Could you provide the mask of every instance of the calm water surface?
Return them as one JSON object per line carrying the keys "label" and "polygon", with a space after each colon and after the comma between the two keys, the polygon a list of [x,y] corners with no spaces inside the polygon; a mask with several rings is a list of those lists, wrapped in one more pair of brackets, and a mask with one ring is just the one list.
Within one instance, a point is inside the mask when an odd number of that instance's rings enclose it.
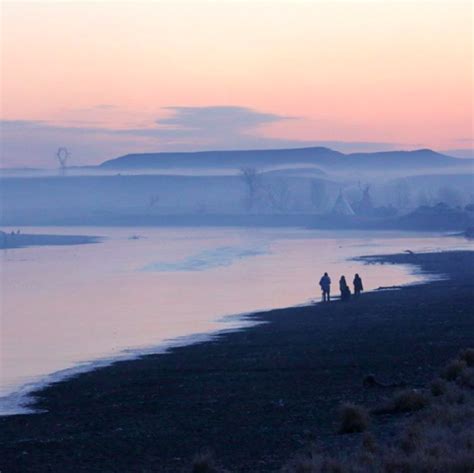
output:
{"label": "calm water surface", "polygon": [[[24,233],[83,234],[105,236],[104,243],[74,246],[38,247],[1,251],[2,266],[1,283],[1,370],[0,413],[27,412],[19,407],[24,394],[39,384],[122,357],[163,350],[167,340],[242,326],[238,318],[224,316],[272,308],[309,303],[320,298],[317,284],[322,273],[328,270],[336,289],[339,276],[344,273],[351,281],[355,271],[362,275],[367,290],[385,286],[415,283],[423,278],[407,266],[370,265],[348,260],[355,256],[394,253],[409,249],[416,251],[467,248],[470,243],[455,237],[394,233],[333,232],[287,229],[181,228],[177,229],[83,228],[40,228],[22,229]],[[192,338],[173,343],[189,343]],[[141,238],[130,239],[133,234]]]}

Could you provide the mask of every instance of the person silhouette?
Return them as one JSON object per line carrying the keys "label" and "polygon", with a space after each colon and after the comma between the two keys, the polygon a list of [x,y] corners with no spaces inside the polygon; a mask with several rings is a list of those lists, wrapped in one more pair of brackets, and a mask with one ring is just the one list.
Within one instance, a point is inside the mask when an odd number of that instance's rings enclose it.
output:
{"label": "person silhouette", "polygon": [[330,290],[331,280],[326,271],[323,276],[321,278],[319,282],[322,292],[322,298],[323,302],[329,302],[330,300]]}
{"label": "person silhouette", "polygon": [[345,276],[341,276],[339,283],[340,290],[341,294],[341,301],[347,301],[350,299],[351,293],[346,281]]}
{"label": "person silhouette", "polygon": [[362,290],[363,292],[363,285],[362,280],[358,274],[356,273],[354,277],[353,284],[354,290],[354,294],[357,298],[360,294]]}

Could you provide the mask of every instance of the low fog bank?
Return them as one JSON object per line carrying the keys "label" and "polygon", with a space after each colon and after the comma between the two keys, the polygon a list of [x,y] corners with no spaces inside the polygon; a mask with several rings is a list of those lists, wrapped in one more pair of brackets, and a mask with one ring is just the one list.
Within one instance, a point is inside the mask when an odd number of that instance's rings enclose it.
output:
{"label": "low fog bank", "polygon": [[[1,204],[0,225],[201,225],[300,226],[326,228],[366,228],[430,230],[465,230],[474,225],[474,175],[471,161],[459,160],[426,150],[348,155],[321,148],[298,150],[225,152],[225,157],[218,152],[129,155],[93,168],[62,168],[54,173],[11,172],[0,177]],[[220,168],[217,163],[227,157],[227,161]]]}

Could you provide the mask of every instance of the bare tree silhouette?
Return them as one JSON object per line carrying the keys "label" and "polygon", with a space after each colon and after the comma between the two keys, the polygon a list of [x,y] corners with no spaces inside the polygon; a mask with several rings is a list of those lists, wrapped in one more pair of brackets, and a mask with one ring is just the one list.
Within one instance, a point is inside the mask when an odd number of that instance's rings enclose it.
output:
{"label": "bare tree silhouette", "polygon": [[326,183],[322,180],[316,180],[316,179],[311,182],[310,187],[310,199],[313,206],[317,211],[322,211],[326,209],[328,202],[327,203],[328,197],[328,192]]}
{"label": "bare tree silhouette", "polygon": [[148,206],[150,211],[157,205],[160,199],[160,197],[158,194],[154,194],[149,197],[149,199]]}
{"label": "bare tree silhouette", "polygon": [[395,188],[395,204],[398,209],[401,210],[407,209],[411,203],[411,190],[409,185],[407,181],[403,179],[397,181]]}
{"label": "bare tree silhouette", "polygon": [[66,147],[59,147],[56,153],[56,156],[59,163],[60,168],[60,172],[61,176],[66,174],[67,165],[67,161],[71,154]]}
{"label": "bare tree silhouette", "polygon": [[244,182],[246,189],[246,194],[244,202],[245,207],[247,211],[253,210],[259,196],[261,184],[261,177],[256,169],[250,167],[240,168],[240,175]]}
{"label": "bare tree silhouette", "polygon": [[265,196],[270,206],[271,210],[282,213],[289,210],[291,203],[291,193],[288,184],[285,180],[278,180],[269,185],[265,186]]}

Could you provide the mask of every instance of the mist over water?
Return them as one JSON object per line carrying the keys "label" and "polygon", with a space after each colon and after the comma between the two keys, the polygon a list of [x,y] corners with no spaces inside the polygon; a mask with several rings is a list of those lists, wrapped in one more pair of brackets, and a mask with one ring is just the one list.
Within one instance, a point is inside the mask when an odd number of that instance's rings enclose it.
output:
{"label": "mist over water", "polygon": [[104,243],[58,247],[37,247],[2,251],[2,353],[0,414],[19,412],[9,396],[27,383],[40,381],[52,373],[78,366],[83,362],[98,362],[142,350],[158,351],[166,340],[241,326],[242,322],[224,316],[320,301],[318,282],[322,272],[328,271],[333,280],[333,292],[337,293],[337,281],[343,273],[350,282],[357,271],[363,277],[365,290],[417,282],[424,277],[406,266],[370,265],[349,259],[364,255],[395,253],[410,249],[414,252],[468,247],[469,243],[456,237],[394,232],[336,232],[292,229],[182,228],[37,228],[21,228],[26,233],[42,233],[99,235],[105,237]]}

